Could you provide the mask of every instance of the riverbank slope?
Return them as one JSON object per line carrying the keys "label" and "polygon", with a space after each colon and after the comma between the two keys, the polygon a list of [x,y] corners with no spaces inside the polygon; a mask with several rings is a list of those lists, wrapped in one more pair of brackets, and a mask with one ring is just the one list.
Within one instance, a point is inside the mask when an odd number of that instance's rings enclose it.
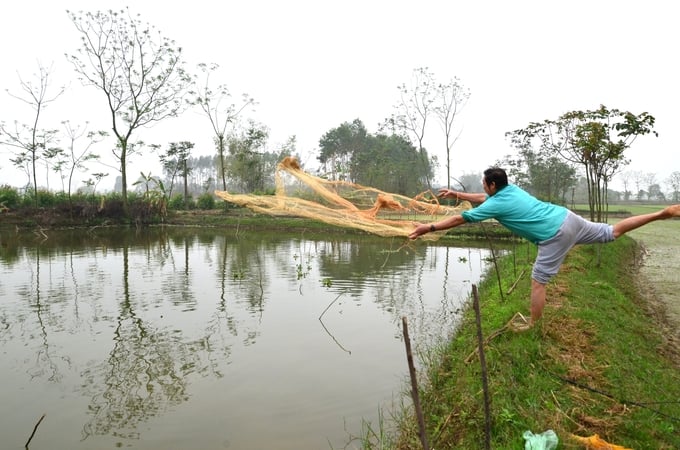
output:
{"label": "riverbank slope", "polygon": [[[491,402],[489,412],[489,440],[493,449],[524,448],[524,431],[539,433],[551,429],[556,432],[562,444],[557,448],[584,448],[573,436],[599,436],[608,442],[635,449],[680,449],[680,359],[676,340],[668,335],[669,324],[666,304],[648,298],[648,286],[640,281],[642,254],[639,244],[628,236],[611,244],[579,246],[570,253],[560,273],[548,287],[548,302],[543,319],[531,330],[523,332],[504,331],[489,341],[485,348],[486,372]],[[474,314],[470,308],[461,328],[451,342],[443,345],[438,356],[428,358],[421,396],[430,447],[439,449],[484,448],[487,439],[481,364],[476,352],[477,338]],[[502,290],[494,273],[489,274],[479,288],[483,335],[487,338],[502,329],[516,312],[527,313],[530,287],[530,274],[535,248],[528,245],[499,262]],[[415,418],[409,417],[402,422],[398,441],[393,447],[400,449],[421,449]]]}

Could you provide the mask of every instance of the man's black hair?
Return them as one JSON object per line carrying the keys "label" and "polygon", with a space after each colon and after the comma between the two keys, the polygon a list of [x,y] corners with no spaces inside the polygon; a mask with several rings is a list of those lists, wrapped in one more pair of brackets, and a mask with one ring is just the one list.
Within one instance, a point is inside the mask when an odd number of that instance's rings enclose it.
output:
{"label": "man's black hair", "polygon": [[493,183],[495,183],[496,190],[499,190],[508,185],[507,175],[504,169],[496,167],[492,167],[484,171],[484,177],[486,184],[490,186]]}

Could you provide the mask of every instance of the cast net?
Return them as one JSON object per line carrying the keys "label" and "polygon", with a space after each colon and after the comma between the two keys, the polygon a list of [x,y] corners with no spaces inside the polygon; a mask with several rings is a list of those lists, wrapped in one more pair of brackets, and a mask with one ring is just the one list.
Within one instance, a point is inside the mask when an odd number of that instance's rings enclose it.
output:
{"label": "cast net", "polygon": [[[303,217],[320,221],[337,226],[354,228],[378,235],[388,237],[402,236],[407,237],[417,223],[434,222],[471,208],[467,201],[454,206],[441,205],[433,192],[427,191],[412,198],[345,181],[331,181],[304,172],[295,158],[287,157],[279,163],[275,174],[276,188],[276,195],[231,194],[226,191],[215,191],[216,195],[222,199],[248,208],[256,212],[270,215]],[[422,239],[435,240],[444,235],[445,231],[423,234]]]}

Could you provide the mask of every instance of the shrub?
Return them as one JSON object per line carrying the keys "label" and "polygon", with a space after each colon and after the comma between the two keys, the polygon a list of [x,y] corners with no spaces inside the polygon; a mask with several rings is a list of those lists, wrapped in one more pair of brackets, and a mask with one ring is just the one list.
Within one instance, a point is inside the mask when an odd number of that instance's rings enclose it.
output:
{"label": "shrub", "polygon": [[6,185],[2,185],[4,186],[0,186],[0,210],[3,206],[10,209],[14,209],[18,207],[21,201],[21,197],[18,192],[16,188]]}
{"label": "shrub", "polygon": [[177,193],[173,195],[170,199],[168,203],[168,208],[171,210],[183,210],[185,207],[184,202],[184,198],[182,194]]}
{"label": "shrub", "polygon": [[215,199],[213,195],[209,193],[205,193],[198,197],[197,204],[198,208],[202,210],[207,210],[214,209],[215,207]]}

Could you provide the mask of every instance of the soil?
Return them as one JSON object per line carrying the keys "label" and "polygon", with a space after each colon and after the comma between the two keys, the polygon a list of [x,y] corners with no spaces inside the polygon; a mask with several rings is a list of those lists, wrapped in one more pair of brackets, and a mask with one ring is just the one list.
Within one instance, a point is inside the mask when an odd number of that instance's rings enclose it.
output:
{"label": "soil", "polygon": [[680,220],[665,220],[651,223],[627,234],[644,247],[644,257],[637,275],[639,288],[643,297],[647,299],[651,310],[657,316],[659,326],[664,329],[664,334],[668,340],[666,350],[674,356],[676,361],[680,367],[680,238]]}

